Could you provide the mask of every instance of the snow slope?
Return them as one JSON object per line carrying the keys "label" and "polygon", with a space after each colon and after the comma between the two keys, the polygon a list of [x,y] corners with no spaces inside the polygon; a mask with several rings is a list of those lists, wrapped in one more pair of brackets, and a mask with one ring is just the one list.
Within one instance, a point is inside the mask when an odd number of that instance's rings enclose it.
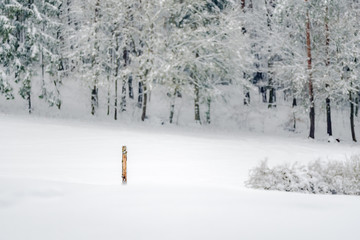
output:
{"label": "snow slope", "polygon": [[[184,130],[165,128],[126,127],[110,123],[98,124],[78,121],[52,120],[30,117],[17,117],[0,114],[0,240],[7,240],[83,240],[180,239],[293,239],[358,239],[358,229],[360,218],[360,198],[352,196],[324,195],[314,195],[254,190],[245,188],[244,182],[247,178],[249,169],[265,158],[269,158],[269,165],[297,161],[307,162],[317,158],[341,160],[352,154],[360,154],[360,148],[357,144],[339,143],[333,144],[294,138],[246,133],[207,133],[200,129]],[[121,185],[121,145],[128,145],[128,185]]]}

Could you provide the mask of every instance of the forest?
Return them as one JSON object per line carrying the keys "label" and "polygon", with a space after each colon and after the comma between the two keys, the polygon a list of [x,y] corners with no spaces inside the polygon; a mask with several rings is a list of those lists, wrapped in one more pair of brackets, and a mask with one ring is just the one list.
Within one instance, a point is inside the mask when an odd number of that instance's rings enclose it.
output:
{"label": "forest", "polygon": [[[85,94],[87,101],[79,103],[87,107],[87,115],[97,117],[102,113],[117,121],[122,114],[137,109],[131,116],[134,120],[147,121],[148,117],[158,114],[148,108],[149,102],[158,99],[167,105],[167,116],[163,123],[175,123],[175,115],[180,112],[178,104],[180,98],[192,99],[191,120],[196,124],[211,124],[214,108],[224,108],[231,99],[243,108],[249,108],[258,101],[269,110],[278,108],[279,104],[286,105],[293,113],[290,128],[295,131],[297,124],[296,115],[299,111],[307,115],[308,138],[315,138],[316,117],[325,119],[327,135],[332,137],[334,121],[331,114],[337,109],[346,109],[346,115],[341,117],[349,122],[352,141],[356,142],[355,126],[359,119],[360,77],[359,53],[360,47],[360,4],[358,0],[163,0],[156,1],[143,0],[0,0],[0,101],[9,106],[20,99],[23,104],[21,111],[31,113],[37,109],[35,99],[40,99],[55,111],[63,111],[67,95],[64,90],[75,82],[83,87],[79,95]],[[232,108],[227,110],[236,113],[238,109]]]}

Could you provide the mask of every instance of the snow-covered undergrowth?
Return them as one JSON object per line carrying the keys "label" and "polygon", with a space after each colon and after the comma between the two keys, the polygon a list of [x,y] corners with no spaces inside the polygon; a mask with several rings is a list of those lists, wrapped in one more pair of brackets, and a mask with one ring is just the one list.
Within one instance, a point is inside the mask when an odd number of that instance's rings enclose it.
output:
{"label": "snow-covered undergrowth", "polygon": [[277,190],[291,192],[301,192],[319,194],[335,194],[356,195],[360,195],[360,155],[354,155],[344,161],[324,161],[318,160],[310,162],[306,165],[296,162],[292,164],[286,164],[278,165],[272,168],[268,167],[267,160],[262,161],[259,166],[250,170],[249,179],[246,183],[247,186],[252,188],[270,190]]}

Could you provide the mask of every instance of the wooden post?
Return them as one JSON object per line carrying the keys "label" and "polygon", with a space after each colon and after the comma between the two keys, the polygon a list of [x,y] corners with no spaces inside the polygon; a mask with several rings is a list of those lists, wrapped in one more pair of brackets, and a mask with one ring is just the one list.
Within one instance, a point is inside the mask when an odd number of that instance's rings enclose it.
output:
{"label": "wooden post", "polygon": [[127,183],[127,153],[126,146],[123,146],[122,149],[122,183],[125,184]]}

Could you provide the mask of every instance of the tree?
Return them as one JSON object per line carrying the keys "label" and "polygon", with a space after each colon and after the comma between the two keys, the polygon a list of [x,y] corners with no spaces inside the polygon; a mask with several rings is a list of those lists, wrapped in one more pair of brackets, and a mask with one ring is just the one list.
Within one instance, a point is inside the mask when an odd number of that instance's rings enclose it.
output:
{"label": "tree", "polygon": [[[2,12],[5,16],[2,21],[7,25],[2,32],[2,42],[5,43],[5,50],[6,54],[4,61],[7,75],[13,75],[14,82],[20,84],[19,93],[20,96],[27,101],[27,109],[30,114],[32,111],[32,103],[31,99],[32,95],[32,80],[34,73],[34,68],[39,52],[38,46],[36,43],[36,30],[34,20],[36,17],[34,10],[35,5],[33,0],[21,1],[11,0],[13,1],[7,1],[1,6]],[[8,94],[7,96],[11,98],[10,91],[11,88],[7,82],[4,82],[2,87],[3,91]]]}

